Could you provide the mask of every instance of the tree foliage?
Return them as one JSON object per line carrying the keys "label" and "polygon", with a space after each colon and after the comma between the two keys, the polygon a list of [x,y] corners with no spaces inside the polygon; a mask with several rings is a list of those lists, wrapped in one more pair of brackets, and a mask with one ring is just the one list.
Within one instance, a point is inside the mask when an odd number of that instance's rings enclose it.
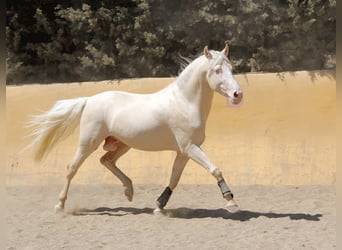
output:
{"label": "tree foliage", "polygon": [[273,72],[322,69],[335,66],[336,42],[336,0],[268,0],[264,1],[248,0],[189,1],[173,0],[141,0],[95,1],[65,0],[61,1],[49,0],[39,1],[13,0],[7,2],[6,39],[8,55],[7,60],[7,83],[25,82],[74,81],[153,76],[168,76],[177,74],[179,67],[179,56],[194,56],[201,52],[205,45],[217,50],[222,49],[225,39],[230,42],[230,57],[236,72],[263,71]]}

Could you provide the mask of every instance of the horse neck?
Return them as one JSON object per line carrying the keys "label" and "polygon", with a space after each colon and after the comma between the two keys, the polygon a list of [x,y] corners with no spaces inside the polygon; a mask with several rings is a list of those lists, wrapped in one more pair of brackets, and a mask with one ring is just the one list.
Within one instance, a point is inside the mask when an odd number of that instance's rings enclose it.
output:
{"label": "horse neck", "polygon": [[187,101],[194,104],[194,106],[198,107],[200,112],[201,116],[206,120],[210,111],[211,106],[213,97],[213,91],[210,87],[206,79],[206,72],[204,58],[200,57],[188,65],[183,71],[178,78],[176,82],[180,91]]}

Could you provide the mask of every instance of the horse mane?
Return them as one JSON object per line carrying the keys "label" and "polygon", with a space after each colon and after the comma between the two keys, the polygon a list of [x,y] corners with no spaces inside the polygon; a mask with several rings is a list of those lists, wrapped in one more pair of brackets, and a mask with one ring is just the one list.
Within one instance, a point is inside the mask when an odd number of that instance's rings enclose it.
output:
{"label": "horse mane", "polygon": [[189,57],[185,57],[181,55],[179,55],[179,60],[180,68],[178,74],[179,75],[191,62],[195,59],[193,59]]}
{"label": "horse mane", "polygon": [[202,54],[202,52],[201,52],[199,53],[198,53],[189,57],[185,57],[180,54],[177,56],[179,56],[178,60],[179,62],[180,68],[178,72],[178,76],[184,71],[187,66],[191,64],[195,59],[199,58]]}
{"label": "horse mane", "polygon": [[[179,61],[180,69],[178,71],[178,76],[180,76],[180,75],[193,61],[198,58],[202,55],[202,52],[201,52],[197,54],[189,57],[185,57],[179,54]],[[230,60],[227,58],[228,63],[231,64],[232,64]],[[215,53],[215,51],[211,51],[211,53]],[[217,63],[214,60],[213,64]]]}

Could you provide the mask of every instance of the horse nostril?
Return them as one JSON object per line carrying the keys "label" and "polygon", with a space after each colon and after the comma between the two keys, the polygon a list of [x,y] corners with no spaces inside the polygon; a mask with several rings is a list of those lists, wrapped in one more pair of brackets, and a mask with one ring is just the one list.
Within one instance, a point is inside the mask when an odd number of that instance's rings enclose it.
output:
{"label": "horse nostril", "polygon": [[236,98],[240,95],[236,92],[233,93],[235,94],[233,94],[235,98]]}

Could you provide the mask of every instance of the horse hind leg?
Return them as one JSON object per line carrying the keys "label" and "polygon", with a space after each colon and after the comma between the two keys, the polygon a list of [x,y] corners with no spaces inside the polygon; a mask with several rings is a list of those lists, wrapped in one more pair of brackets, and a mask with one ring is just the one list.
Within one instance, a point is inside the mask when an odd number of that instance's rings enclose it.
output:
{"label": "horse hind leg", "polygon": [[122,183],[125,189],[124,188],[124,193],[128,200],[128,201],[132,201],[134,193],[134,191],[131,179],[122,172],[116,165],[116,161],[131,148],[122,143],[116,143],[115,147],[117,147],[115,151],[110,151],[104,154],[100,159],[101,164],[102,164],[116,176]]}
{"label": "horse hind leg", "polygon": [[79,146],[73,159],[69,165],[68,166],[67,170],[66,181],[59,195],[59,202],[55,207],[55,211],[57,212],[62,211],[64,210],[65,202],[67,198],[67,196],[71,181],[76,174],[79,168],[84,161],[84,160],[94,151],[89,148]]}

